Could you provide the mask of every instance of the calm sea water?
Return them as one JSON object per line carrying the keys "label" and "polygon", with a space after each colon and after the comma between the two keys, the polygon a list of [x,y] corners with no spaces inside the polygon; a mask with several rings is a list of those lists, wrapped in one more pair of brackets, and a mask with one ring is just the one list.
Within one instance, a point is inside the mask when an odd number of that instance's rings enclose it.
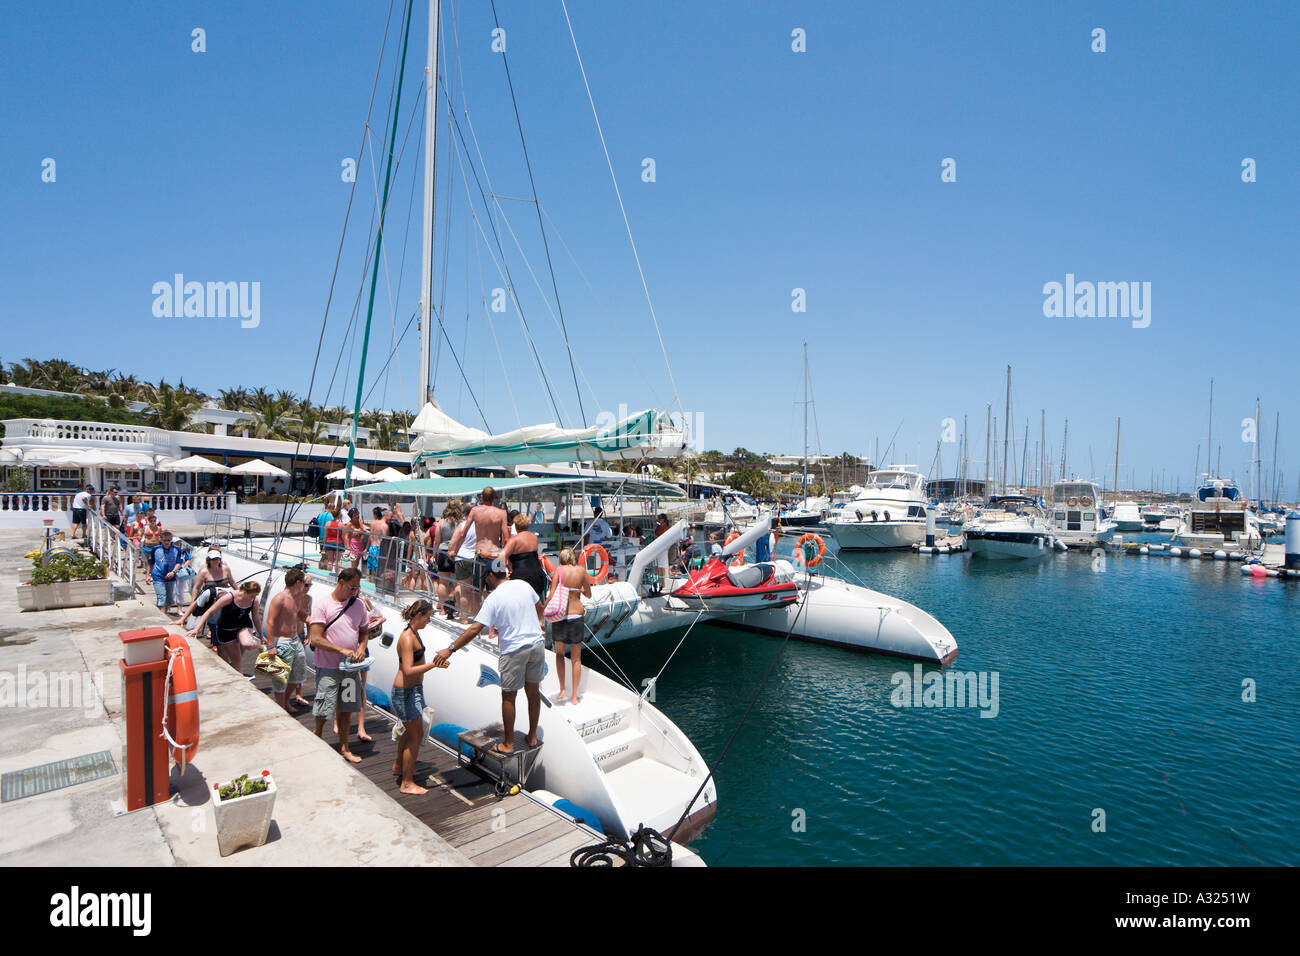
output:
{"label": "calm sea water", "polygon": [[[657,705],[687,733],[716,772],[720,802],[717,819],[694,846],[710,865],[1296,865],[1300,860],[1300,686],[1296,676],[1300,583],[1247,579],[1235,563],[1108,555],[1100,566],[1086,553],[1057,554],[1035,562],[974,561],[967,555],[925,556],[908,553],[846,555],[845,566],[868,586],[914,603],[940,619],[958,639],[961,654],[947,670],[998,673],[998,713],[989,719],[977,709],[893,707],[893,674],[912,671],[912,662],[791,641],[723,763],[717,759],[783,642],[775,638],[701,625],[692,632],[657,684]],[[656,673],[681,636],[680,631],[612,647],[617,663],[638,682]],[[1245,681],[1254,681],[1256,700],[1243,701]],[[1096,832],[1097,810],[1104,811],[1105,832]]]}

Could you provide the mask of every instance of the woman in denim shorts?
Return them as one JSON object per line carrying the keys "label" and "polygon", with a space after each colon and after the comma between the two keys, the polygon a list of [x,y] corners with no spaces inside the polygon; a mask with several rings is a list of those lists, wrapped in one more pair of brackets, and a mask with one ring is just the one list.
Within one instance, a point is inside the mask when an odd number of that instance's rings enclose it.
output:
{"label": "woman in denim shorts", "polygon": [[407,625],[398,639],[396,650],[400,664],[391,692],[392,713],[403,723],[403,732],[398,741],[398,751],[392,772],[401,775],[400,792],[417,795],[426,793],[427,789],[415,784],[413,777],[415,765],[424,734],[423,721],[424,700],[422,687],[424,675],[430,670],[440,666],[449,666],[435,658],[425,663],[426,648],[418,632],[428,624],[434,608],[428,600],[418,599],[402,612]]}

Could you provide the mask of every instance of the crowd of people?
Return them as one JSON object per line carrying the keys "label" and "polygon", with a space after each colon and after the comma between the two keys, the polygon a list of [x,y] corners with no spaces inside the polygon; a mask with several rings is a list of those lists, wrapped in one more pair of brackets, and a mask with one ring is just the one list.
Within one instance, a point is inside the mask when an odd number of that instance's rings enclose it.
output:
{"label": "crowd of people", "polygon": [[[283,588],[263,608],[257,581],[236,581],[219,548],[209,548],[187,604],[168,589],[188,557],[161,525],[153,509],[137,501],[101,503],[101,514],[123,521],[154,576],[160,608],[185,605],[176,621],[192,621],[190,637],[206,632],[214,652],[242,674],[245,654],[256,650],[279,666],[276,699],[287,712],[311,706],[317,736],[332,726],[344,759],[360,762],[352,746],[354,715],[357,739],[365,741],[365,681],[370,658],[369,641],[382,633],[382,617],[361,593],[363,576],[395,594],[398,586],[428,594],[409,603],[401,614],[406,624],[395,644],[398,665],[390,693],[392,712],[402,725],[393,769],[403,793],[425,793],[413,774],[425,732],[424,680],[485,630],[495,635],[502,700],[503,739],[495,747],[502,755],[514,752],[517,692],[524,691],[527,710],[526,746],[537,746],[547,621],[551,627],[559,689],[554,704],[581,703],[582,649],[590,636],[582,598],[591,596],[593,583],[576,544],[606,542],[615,537],[640,540],[638,528],[629,522],[614,532],[598,508],[586,532],[577,527],[578,543],[558,551],[558,564],[549,572],[544,568],[536,523],[542,520],[540,508],[532,514],[504,509],[492,487],[485,487],[472,506],[451,500],[438,518],[407,519],[398,503],[373,506],[367,523],[349,499],[326,504],[314,521],[320,547],[320,569],[333,575],[333,589],[313,602],[305,564],[286,571]],[[450,646],[431,652],[421,634],[438,614],[465,626]],[[302,695],[309,653],[315,668],[315,694],[310,700]],[[659,514],[652,534],[657,538],[670,531],[667,515]],[[673,557],[687,559],[691,551],[676,546]],[[720,541],[711,540],[710,551],[720,551]]]}

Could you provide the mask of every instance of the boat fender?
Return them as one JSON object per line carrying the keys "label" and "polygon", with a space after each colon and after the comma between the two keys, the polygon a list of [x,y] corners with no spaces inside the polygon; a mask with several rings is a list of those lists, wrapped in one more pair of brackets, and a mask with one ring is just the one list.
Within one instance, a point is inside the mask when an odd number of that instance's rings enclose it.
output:
{"label": "boat fender", "polygon": [[459,746],[461,754],[472,760],[474,754],[473,748],[466,744],[460,744],[458,738],[459,734],[466,732],[468,728],[452,723],[440,723],[433,726],[430,730],[429,737],[455,750]]}
{"label": "boat fender", "polygon": [[930,546],[918,545],[913,546],[918,552],[927,554],[931,553],[934,549]]}
{"label": "boat fender", "polygon": [[1191,558],[1198,558],[1202,557],[1202,553],[1200,549],[1192,548],[1187,552],[1187,556]]}
{"label": "boat fender", "polygon": [[1226,560],[1227,556],[1226,551],[1222,550],[1216,550],[1213,554],[1213,558],[1216,560]]}
{"label": "boat fender", "polygon": [[1145,555],[1149,554],[1149,546],[1143,545],[1139,550],[1140,555]]}
{"label": "boat fender", "polygon": [[870,512],[873,523],[874,522],[880,519],[879,518],[877,511],[873,510]]}
{"label": "boat fender", "polygon": [[1180,548],[1176,546],[1170,548],[1168,552],[1170,556],[1177,557],[1182,557],[1182,552]]}
{"label": "boat fender", "polygon": [[887,522],[891,520],[890,512],[886,509],[883,513],[883,520]]}

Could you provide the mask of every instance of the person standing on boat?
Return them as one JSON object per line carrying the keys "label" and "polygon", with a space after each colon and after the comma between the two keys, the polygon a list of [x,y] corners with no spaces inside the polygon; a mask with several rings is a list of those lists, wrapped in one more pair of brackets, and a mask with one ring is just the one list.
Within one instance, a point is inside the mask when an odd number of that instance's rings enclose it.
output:
{"label": "person standing on boat", "polygon": [[546,588],[546,577],[539,558],[538,550],[539,546],[537,535],[529,530],[531,522],[526,514],[517,514],[513,520],[515,533],[501,551],[500,556],[508,564],[510,578],[523,580],[530,584],[539,597],[544,596]]}
{"label": "person standing on boat", "polygon": [[194,626],[187,631],[187,636],[192,637],[200,631],[209,618],[216,618],[216,649],[219,655],[239,673],[243,673],[243,656],[245,648],[252,649],[259,643],[265,644],[257,601],[261,586],[255,581],[245,581],[236,591],[223,593],[217,598]]}
{"label": "person standing on boat", "polygon": [[329,529],[330,523],[336,520],[337,513],[334,507],[326,502],[315,520],[320,550],[320,558],[319,567],[323,570],[331,570],[330,562],[333,551],[330,546],[337,537],[337,532],[335,538],[331,540]]}
{"label": "person standing on boat", "polygon": [[356,663],[365,659],[368,611],[360,599],[361,573],[354,568],[341,571],[331,594],[314,604],[309,616],[309,640],[314,651],[317,689],[313,709],[316,736],[322,737],[326,720],[334,723],[338,733],[341,756],[354,764],[362,759],[348,748],[352,715],[359,712],[362,706],[360,683],[355,672],[344,672],[338,667],[344,657]]}
{"label": "person standing on boat", "polygon": [[347,549],[352,562],[352,570],[360,571],[361,559],[366,547],[367,534],[361,522],[358,510],[354,508],[349,513],[349,524],[344,528],[343,532],[346,539]]}
{"label": "person standing on boat", "polygon": [[537,746],[541,704],[540,684],[545,670],[544,633],[542,627],[542,602],[531,586],[522,580],[507,580],[508,568],[504,561],[497,557],[489,566],[485,581],[489,594],[474,620],[450,646],[438,651],[434,657],[446,662],[455,651],[467,645],[485,629],[496,628],[499,655],[498,668],[502,691],[503,741],[492,748],[498,753],[513,753],[517,693],[522,687],[528,702],[529,726],[526,738],[529,747]]}
{"label": "person standing on boat", "polygon": [[[585,624],[585,608],[581,600],[583,596],[590,597],[592,581],[584,565],[580,564],[574,549],[566,548],[559,552],[559,565],[551,581],[551,592],[547,595],[546,604],[550,603],[557,588],[563,592],[560,599],[566,602],[567,612],[565,619],[551,624],[551,636],[555,647],[557,676],[560,692],[552,699],[561,704],[568,695],[574,705],[580,701],[579,688],[581,673],[581,648],[588,636]],[[566,694],[564,661],[567,650],[571,663],[571,695]]]}
{"label": "person standing on boat", "polygon": [[366,558],[366,570],[377,583],[381,577],[381,547],[388,532],[388,523],[384,516],[384,508],[376,506],[373,510],[373,519],[370,523],[369,547]]}
{"label": "person standing on boat", "polygon": [[481,589],[483,582],[481,580],[492,560],[499,555],[510,535],[506,511],[496,505],[496,492],[490,485],[482,490],[479,504],[470,510],[469,519],[474,526],[476,537],[476,554],[479,567],[475,586]]}
{"label": "person standing on boat", "polygon": [[457,524],[463,517],[463,507],[460,501],[454,499],[448,502],[438,520],[425,533],[425,545],[431,558],[430,573],[439,602],[449,620],[455,620],[455,583],[454,579],[455,561],[448,549],[448,545],[455,533]]}
{"label": "person standing on boat", "polygon": [[403,732],[398,741],[398,751],[393,767],[393,773],[402,775],[398,792],[416,795],[427,793],[427,789],[415,783],[413,773],[424,734],[423,715],[425,704],[423,690],[423,677],[429,670],[448,667],[446,660],[436,657],[425,663],[426,649],[419,632],[430,622],[434,608],[428,600],[418,599],[401,612],[407,625],[398,638],[396,649],[399,664],[390,695],[393,714],[403,723]]}
{"label": "person standing on boat", "polygon": [[587,539],[589,544],[601,545],[603,541],[613,536],[612,530],[603,517],[603,508],[598,507],[594,509],[594,519],[588,529]]}
{"label": "person standing on boat", "polygon": [[275,697],[286,712],[291,712],[291,705],[311,706],[301,695],[306,670],[306,654],[301,637],[311,609],[306,575],[301,567],[294,567],[285,572],[284,587],[271,601],[267,609],[267,629],[271,640],[275,642],[270,651],[290,667],[284,691]]}

